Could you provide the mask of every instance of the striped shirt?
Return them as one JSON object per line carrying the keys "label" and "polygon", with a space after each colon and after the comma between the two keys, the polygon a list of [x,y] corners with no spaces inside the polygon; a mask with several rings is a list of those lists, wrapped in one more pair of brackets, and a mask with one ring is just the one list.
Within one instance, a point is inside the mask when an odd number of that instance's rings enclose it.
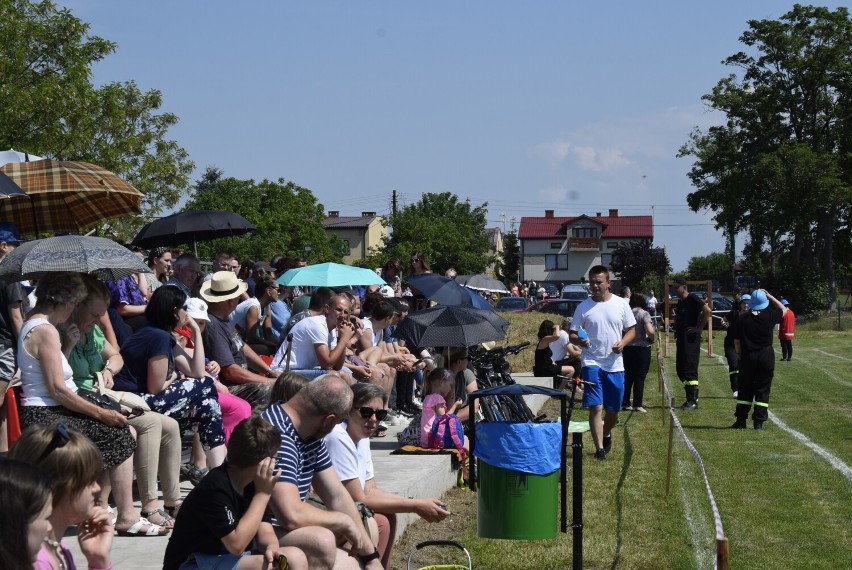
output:
{"label": "striped shirt", "polygon": [[278,402],[267,409],[260,415],[278,429],[281,434],[282,442],[276,456],[276,469],[281,469],[281,475],[278,482],[288,483],[298,487],[301,499],[304,503],[315,473],[330,468],[332,464],[325,444],[322,438],[305,440],[300,437],[290,417]]}

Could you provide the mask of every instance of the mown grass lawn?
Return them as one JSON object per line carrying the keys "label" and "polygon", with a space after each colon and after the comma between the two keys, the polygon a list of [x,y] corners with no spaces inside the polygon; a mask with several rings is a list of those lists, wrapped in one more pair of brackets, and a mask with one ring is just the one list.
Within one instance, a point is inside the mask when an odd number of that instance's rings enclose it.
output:
{"label": "mown grass lawn", "polygon": [[[734,403],[729,389],[727,367],[719,358],[702,357],[700,410],[679,413],[684,429],[703,459],[729,544],[731,569],[817,569],[852,568],[852,338],[848,326],[844,332],[797,330],[793,362],[778,362],[770,405],[772,416],[800,434],[799,439],[771,420],[764,431],[727,429],[733,420]],[[590,438],[585,437],[584,544],[584,569],[713,568],[715,545],[715,529],[706,489],[692,455],[679,437],[675,437],[672,488],[668,497],[665,492],[668,427],[661,422],[661,399],[653,365],[646,387],[647,414],[623,413],[614,434],[614,449],[606,463],[592,460]],[[416,538],[453,538],[465,544],[472,554],[476,568],[513,569],[571,568],[571,532],[554,540],[520,541],[481,539],[476,536],[476,506],[473,492],[454,490],[446,497],[454,514],[451,522],[421,527]],[[675,376],[673,358],[665,359],[669,384],[679,406],[684,395]],[[551,418],[559,414],[556,401],[545,408]],[[398,558],[412,547],[404,538],[399,546]],[[722,335],[717,333],[714,349],[722,353]]]}

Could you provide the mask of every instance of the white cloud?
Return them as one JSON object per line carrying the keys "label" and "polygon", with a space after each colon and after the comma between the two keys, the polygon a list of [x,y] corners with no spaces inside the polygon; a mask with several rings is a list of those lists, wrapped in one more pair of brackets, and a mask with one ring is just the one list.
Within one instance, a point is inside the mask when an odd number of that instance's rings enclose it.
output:
{"label": "white cloud", "polygon": [[542,157],[553,167],[559,167],[571,156],[581,170],[597,172],[613,171],[629,165],[633,163],[625,157],[623,150],[616,148],[596,148],[592,146],[573,144],[561,138],[553,141],[539,144],[531,151],[532,155]]}

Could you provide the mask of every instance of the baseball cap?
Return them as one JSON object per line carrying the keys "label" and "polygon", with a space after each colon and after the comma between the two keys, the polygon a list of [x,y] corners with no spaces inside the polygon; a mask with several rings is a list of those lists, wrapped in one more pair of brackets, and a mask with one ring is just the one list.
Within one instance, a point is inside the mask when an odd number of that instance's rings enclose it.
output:
{"label": "baseball cap", "polygon": [[186,302],[187,308],[187,313],[194,319],[208,321],[210,320],[207,312],[207,304],[202,299],[196,298],[188,298]]}
{"label": "baseball cap", "polygon": [[676,286],[686,286],[687,282],[685,278],[683,277],[676,277],[673,281],[673,285]]}
{"label": "baseball cap", "polygon": [[769,305],[769,301],[765,291],[763,289],[759,289],[752,292],[751,297],[749,301],[749,305],[752,310],[763,310]]}
{"label": "baseball cap", "polygon": [[789,301],[785,299],[787,298],[783,298],[779,301],[783,304],[782,305],[788,306],[789,305]]}
{"label": "baseball cap", "polygon": [[0,225],[0,242],[5,242],[10,244],[19,245],[21,242],[20,236],[17,228],[15,224],[11,222],[2,222]]}
{"label": "baseball cap", "polygon": [[380,287],[379,292],[383,297],[390,298],[394,297],[395,295],[394,289],[390,286],[388,285],[387,285]]}

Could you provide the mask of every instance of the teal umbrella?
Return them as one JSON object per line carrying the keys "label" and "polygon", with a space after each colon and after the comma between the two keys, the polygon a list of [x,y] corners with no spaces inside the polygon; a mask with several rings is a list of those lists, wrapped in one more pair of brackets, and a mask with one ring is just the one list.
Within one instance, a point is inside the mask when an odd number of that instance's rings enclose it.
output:
{"label": "teal umbrella", "polygon": [[290,286],[325,286],[329,287],[367,285],[383,285],[387,283],[373,271],[369,269],[354,267],[331,262],[290,269],[278,278],[276,282],[281,285]]}

